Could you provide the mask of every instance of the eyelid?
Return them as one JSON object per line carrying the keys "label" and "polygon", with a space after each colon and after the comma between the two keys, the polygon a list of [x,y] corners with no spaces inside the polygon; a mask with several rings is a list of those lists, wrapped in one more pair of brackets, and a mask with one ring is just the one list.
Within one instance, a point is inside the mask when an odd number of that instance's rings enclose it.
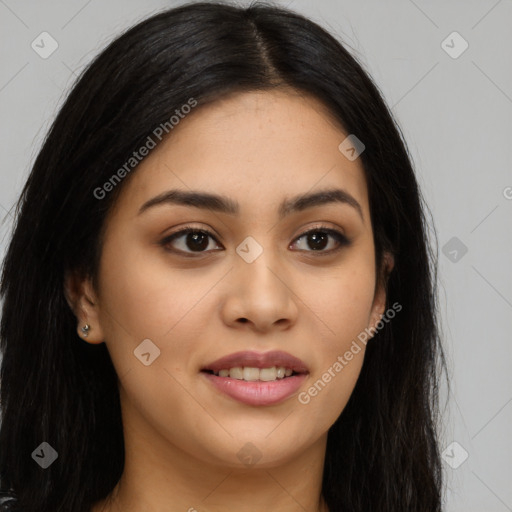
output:
{"label": "eyelid", "polygon": [[[338,243],[338,247],[327,251],[299,250],[298,252],[312,253],[317,256],[324,256],[331,255],[352,244],[352,240],[345,235],[340,229],[333,228],[321,223],[309,227],[294,238],[290,245],[292,245],[305,236],[313,232],[323,232],[336,239]],[[191,232],[197,232],[205,234],[213,239],[217,244],[221,245],[217,238],[217,235],[208,229],[191,225],[185,225],[176,231],[166,236],[161,240],[160,245],[166,247],[174,240]],[[167,249],[168,251],[189,257],[199,257],[203,255],[211,253],[212,251],[189,252],[176,249]]]}

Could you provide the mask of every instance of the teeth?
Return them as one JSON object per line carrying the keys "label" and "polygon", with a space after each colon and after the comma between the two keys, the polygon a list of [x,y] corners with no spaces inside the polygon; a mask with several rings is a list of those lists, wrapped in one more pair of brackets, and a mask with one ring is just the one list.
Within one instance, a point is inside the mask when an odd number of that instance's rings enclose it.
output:
{"label": "teeth", "polygon": [[234,367],[236,368],[231,368],[229,371],[229,376],[236,379],[243,380],[243,369],[240,367]]}
{"label": "teeth", "polygon": [[[271,381],[276,380],[280,373],[276,367],[271,367],[273,368],[269,368],[261,369],[259,372],[259,379],[262,381]],[[284,370],[284,368],[279,368],[279,370]]]}
{"label": "teeth", "polygon": [[273,367],[260,369],[253,367],[235,367],[228,369],[223,369],[213,373],[221,377],[228,377],[240,380],[251,381],[273,381],[291,376],[293,372],[292,370],[284,367],[277,367]]}
{"label": "teeth", "polygon": [[260,370],[257,368],[248,367],[244,367],[243,370],[243,380],[250,381],[254,381],[259,379],[260,375]]}

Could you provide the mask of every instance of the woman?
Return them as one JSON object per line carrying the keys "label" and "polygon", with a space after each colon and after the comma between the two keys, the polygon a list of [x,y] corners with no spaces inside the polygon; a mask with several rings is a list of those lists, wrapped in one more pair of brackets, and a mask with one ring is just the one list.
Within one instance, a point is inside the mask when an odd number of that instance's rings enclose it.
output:
{"label": "woman", "polygon": [[262,4],[244,8],[214,3],[195,3],[168,10],[137,24],[109,45],[82,74],[58,115],[37,158],[20,199],[14,233],[5,259],[2,275],[0,485],[9,497],[3,510],[92,512],[263,510],[272,506],[281,511],[441,511],[442,479],[436,429],[439,360],[444,363],[436,322],[435,261],[428,241],[425,209],[405,144],[375,84],[343,46],[319,26],[290,10]]}

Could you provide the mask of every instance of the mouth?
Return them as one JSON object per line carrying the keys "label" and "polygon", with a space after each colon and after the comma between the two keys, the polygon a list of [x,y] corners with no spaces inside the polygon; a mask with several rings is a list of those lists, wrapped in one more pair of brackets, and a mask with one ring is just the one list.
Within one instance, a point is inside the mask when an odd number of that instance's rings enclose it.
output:
{"label": "mouth", "polygon": [[238,366],[238,367],[227,368],[216,371],[207,369],[201,371],[203,372],[220,377],[229,378],[251,382],[256,381],[269,382],[283,379],[304,373],[306,372],[297,372],[290,368],[280,367],[275,366],[267,368],[250,367],[248,366],[242,367]]}
{"label": "mouth", "polygon": [[235,379],[249,381],[273,381],[279,379],[289,378],[294,375],[310,373],[308,368],[304,362],[298,358],[286,352],[280,351],[272,351],[261,353],[250,351],[244,351],[228,355],[210,363],[200,370],[221,377],[229,377]]}
{"label": "mouth", "polygon": [[200,371],[213,386],[223,394],[245,404],[257,406],[275,404],[288,398],[298,390],[309,374],[309,370],[303,361],[285,352],[279,351],[266,352],[268,353],[246,352],[240,352],[224,357],[213,362],[204,367]]}

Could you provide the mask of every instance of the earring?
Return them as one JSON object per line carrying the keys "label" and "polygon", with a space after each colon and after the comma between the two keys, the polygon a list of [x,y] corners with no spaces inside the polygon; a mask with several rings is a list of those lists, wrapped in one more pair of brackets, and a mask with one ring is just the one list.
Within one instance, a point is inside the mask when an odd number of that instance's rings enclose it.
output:
{"label": "earring", "polygon": [[90,329],[90,326],[87,324],[86,324],[81,328],[82,334],[85,337],[89,336],[88,335],[88,333]]}

